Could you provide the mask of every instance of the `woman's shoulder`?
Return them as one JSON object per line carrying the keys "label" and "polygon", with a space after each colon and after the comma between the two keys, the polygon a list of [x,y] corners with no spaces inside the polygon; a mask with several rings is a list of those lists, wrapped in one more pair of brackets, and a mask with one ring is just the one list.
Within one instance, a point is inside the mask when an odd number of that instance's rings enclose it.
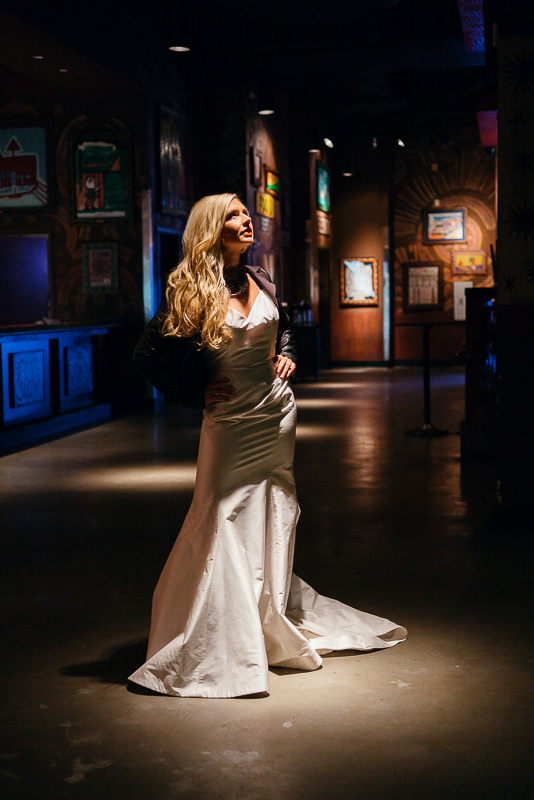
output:
{"label": "woman's shoulder", "polygon": [[248,273],[257,284],[262,289],[271,297],[276,304],[276,300],[277,292],[276,287],[269,273],[261,267],[255,266],[247,266],[245,268]]}
{"label": "woman's shoulder", "polygon": [[245,270],[250,273],[254,276],[257,276],[260,280],[262,279],[274,285],[272,278],[268,272],[263,268],[258,266],[250,265],[246,265]]}

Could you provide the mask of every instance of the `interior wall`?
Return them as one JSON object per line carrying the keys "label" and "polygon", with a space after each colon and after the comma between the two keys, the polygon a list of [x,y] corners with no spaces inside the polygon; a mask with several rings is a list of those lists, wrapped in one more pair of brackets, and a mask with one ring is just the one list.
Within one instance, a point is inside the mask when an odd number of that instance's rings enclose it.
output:
{"label": "interior wall", "polygon": [[[3,128],[13,128],[33,124],[46,126],[48,143],[47,179],[51,204],[45,208],[12,210],[6,207],[0,215],[0,234],[47,234],[49,241],[50,302],[47,317],[62,323],[116,321],[138,318],[142,312],[142,260],[139,191],[147,186],[146,143],[146,110],[142,99],[133,88],[121,94],[106,92],[100,97],[85,95],[82,87],[73,95],[59,97],[53,93],[25,96],[25,81],[21,80],[19,94],[17,81],[13,79],[10,86],[11,96],[0,95],[0,123]],[[93,138],[98,133],[127,135],[131,144],[131,166],[133,215],[131,219],[122,221],[109,218],[102,221],[92,220],[83,223],[72,218],[70,199],[73,193],[71,138],[79,134]],[[86,244],[116,243],[118,253],[118,291],[113,293],[87,293],[83,287],[83,259],[82,246]]]}
{"label": "interior wall", "polygon": [[[372,138],[368,137],[353,150],[353,177],[337,178],[333,195],[332,238],[331,315],[331,362],[382,362],[384,358],[383,319],[384,298],[383,293],[384,283],[383,278],[384,230],[388,224],[388,212],[387,154],[383,148],[372,146]],[[342,259],[372,256],[378,262],[378,305],[361,307],[342,307],[340,273]]]}
{"label": "interior wall", "polygon": [[[451,121],[422,119],[414,123],[413,132],[405,138],[404,147],[398,147],[393,173],[395,302],[394,307],[394,351],[396,360],[416,360],[422,358],[422,334],[418,322],[433,322],[430,338],[430,354],[433,359],[449,360],[462,350],[465,339],[465,324],[454,320],[453,283],[460,281],[472,281],[474,288],[492,286],[494,281],[489,245],[495,245],[496,212],[495,207],[495,156],[482,148],[476,123],[465,119]],[[441,265],[443,277],[443,305],[440,311],[403,311],[403,263],[419,261]],[[423,239],[423,216],[426,209],[467,208],[467,242],[460,244],[425,245]],[[487,274],[452,274],[452,259],[454,252],[481,251],[485,253]]]}
{"label": "interior wall", "polygon": [[[290,199],[289,194],[290,181],[288,140],[286,118],[283,108],[278,107],[277,113],[271,116],[258,115],[255,99],[251,98],[247,124],[247,178],[246,201],[253,220],[254,232],[254,243],[247,253],[247,261],[264,268],[271,276],[277,285],[280,294],[284,300],[290,300],[290,274],[293,268],[292,259],[290,228],[291,222],[288,211]],[[266,192],[265,175],[265,167],[275,170],[280,178],[280,192],[274,196],[274,218],[270,219],[259,214],[256,207],[256,194]],[[261,165],[260,177],[255,179],[254,172],[254,160]]]}

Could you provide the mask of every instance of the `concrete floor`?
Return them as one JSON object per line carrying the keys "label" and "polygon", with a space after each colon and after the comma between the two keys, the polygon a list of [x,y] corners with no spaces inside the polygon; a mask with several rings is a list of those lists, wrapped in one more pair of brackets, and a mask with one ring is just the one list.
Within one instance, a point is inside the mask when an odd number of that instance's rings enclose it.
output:
{"label": "concrete floor", "polygon": [[409,368],[332,370],[313,383],[297,384],[299,427],[295,468],[302,512],[297,541],[295,571],[322,593],[406,625],[410,639],[393,649],[364,654],[343,653],[326,657],[322,669],[312,674],[272,669],[269,696],[229,700],[179,699],[145,693],[125,678],[143,659],[149,623],[151,592],[191,499],[198,431],[196,414],[178,414],[190,427],[176,425],[177,408],[123,419],[0,459],[2,531],[3,698],[0,794],[6,800],[107,799],[184,800],[346,800],[531,800],[534,796],[532,776],[532,636],[530,632],[532,553],[527,522],[510,524],[495,519],[493,480],[489,464],[471,463],[461,471],[459,425],[463,415],[463,377],[460,369],[433,371],[433,423],[451,429],[451,436],[429,440],[407,437],[405,431],[422,423],[421,371]]}

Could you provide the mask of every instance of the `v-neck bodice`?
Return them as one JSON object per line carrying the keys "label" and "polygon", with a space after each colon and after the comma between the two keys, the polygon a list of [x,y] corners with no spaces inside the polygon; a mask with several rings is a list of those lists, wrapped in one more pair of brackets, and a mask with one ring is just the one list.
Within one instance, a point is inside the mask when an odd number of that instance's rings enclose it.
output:
{"label": "v-neck bodice", "polygon": [[274,363],[279,316],[278,309],[264,291],[260,289],[247,317],[232,307],[228,309],[226,321],[232,330],[232,339],[228,346],[206,354],[213,377],[220,375],[228,378],[234,387],[235,395],[231,402],[215,404],[206,408],[205,418],[231,416],[251,410],[277,396],[282,387],[289,387],[287,381],[281,381],[276,375]]}
{"label": "v-neck bodice", "polygon": [[258,300],[259,295],[263,292],[260,288],[255,298],[249,311],[248,315],[244,315],[241,311],[232,306],[228,307],[229,311],[234,311],[246,320],[248,320],[251,315],[255,305]]}

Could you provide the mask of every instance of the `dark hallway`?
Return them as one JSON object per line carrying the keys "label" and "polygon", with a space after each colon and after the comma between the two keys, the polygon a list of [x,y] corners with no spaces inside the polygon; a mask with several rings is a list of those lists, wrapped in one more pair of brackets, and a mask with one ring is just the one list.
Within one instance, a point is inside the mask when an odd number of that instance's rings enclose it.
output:
{"label": "dark hallway", "polygon": [[507,524],[496,516],[491,466],[481,461],[460,465],[459,427],[464,408],[463,369],[435,369],[432,382],[434,422],[451,430],[451,436],[421,440],[404,434],[422,421],[420,369],[397,367],[324,371],[317,382],[295,384],[299,414],[295,469],[302,514],[298,527],[295,571],[322,593],[406,625],[409,639],[391,650],[359,654],[339,653],[325,658],[323,669],[310,673],[271,669],[269,696],[231,700],[184,699],[154,695],[126,683],[126,676],[143,660],[149,621],[151,592],[190,502],[194,479],[199,418],[170,405],[156,413],[128,417],[2,458],[2,603],[4,666],[2,796],[11,800],[54,800],[61,798],[155,800],[185,799],[256,800],[352,799],[373,800],[528,800],[532,795],[532,647],[527,628],[531,604],[532,551],[526,523]]}

